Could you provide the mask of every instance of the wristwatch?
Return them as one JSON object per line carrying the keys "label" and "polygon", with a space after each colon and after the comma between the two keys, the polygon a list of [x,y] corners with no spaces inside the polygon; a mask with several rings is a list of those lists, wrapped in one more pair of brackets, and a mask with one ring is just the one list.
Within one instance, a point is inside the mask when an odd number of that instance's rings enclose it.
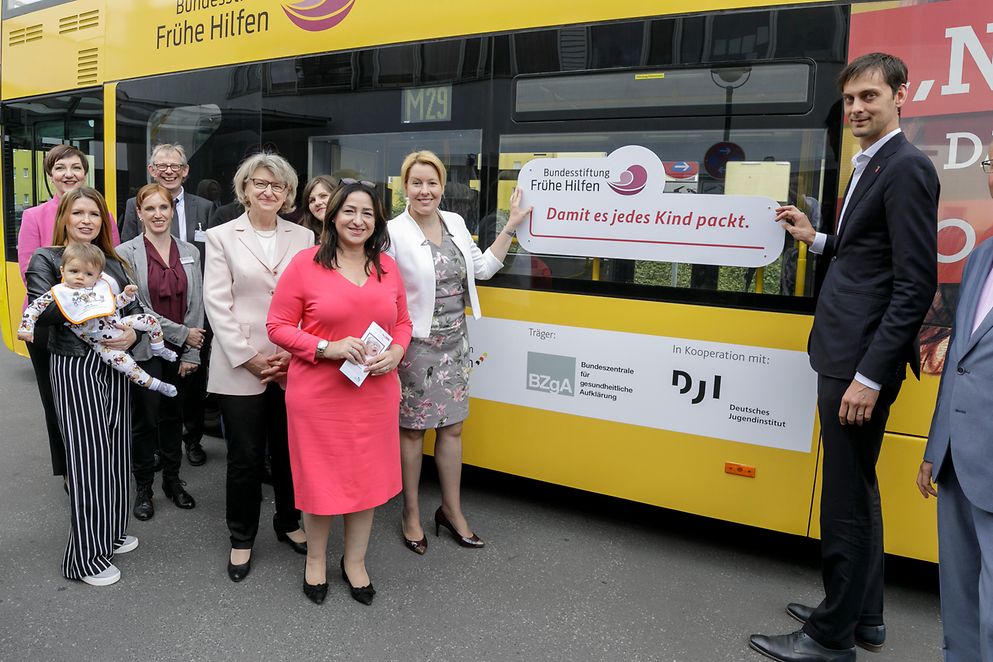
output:
{"label": "wristwatch", "polygon": [[318,342],[316,350],[316,358],[320,359],[324,358],[325,352],[330,344],[328,340],[323,339]]}

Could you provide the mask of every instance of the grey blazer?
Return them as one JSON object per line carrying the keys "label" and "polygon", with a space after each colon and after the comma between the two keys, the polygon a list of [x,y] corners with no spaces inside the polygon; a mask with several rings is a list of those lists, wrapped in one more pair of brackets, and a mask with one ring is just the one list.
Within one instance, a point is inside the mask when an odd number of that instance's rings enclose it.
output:
{"label": "grey blazer", "polygon": [[974,506],[993,513],[993,426],[988,422],[993,408],[993,313],[989,314],[972,334],[975,313],[983,287],[993,265],[993,241],[987,240],[972,253],[964,270],[958,306],[948,347],[935,410],[924,456],[925,460],[934,464],[933,477],[939,478],[942,465],[950,453],[953,458],[955,472],[965,495]]}
{"label": "grey blazer", "polygon": [[[190,328],[204,328],[203,282],[199,251],[193,244],[179,240],[174,237],[187,278],[187,307],[183,324],[178,324],[158,314],[151,308],[148,281],[148,258],[144,242],[144,235],[140,235],[119,245],[116,249],[118,254],[131,266],[133,271],[131,275],[138,288],[138,300],[145,311],[156,316],[162,326],[165,339],[172,344],[182,347],[180,360],[196,364],[200,363],[199,350],[184,345]],[[131,353],[136,360],[142,361],[148,360],[152,357],[147,334],[133,348]]]}

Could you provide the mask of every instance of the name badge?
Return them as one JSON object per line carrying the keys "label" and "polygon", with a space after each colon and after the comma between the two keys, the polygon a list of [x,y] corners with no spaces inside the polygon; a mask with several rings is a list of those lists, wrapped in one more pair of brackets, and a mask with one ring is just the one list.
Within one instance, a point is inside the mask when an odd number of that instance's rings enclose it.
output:
{"label": "name badge", "polygon": [[194,242],[202,243],[206,243],[206,231],[198,228],[194,234]]}
{"label": "name badge", "polygon": [[195,260],[196,259],[192,256],[181,256],[180,259],[181,264],[193,264]]}

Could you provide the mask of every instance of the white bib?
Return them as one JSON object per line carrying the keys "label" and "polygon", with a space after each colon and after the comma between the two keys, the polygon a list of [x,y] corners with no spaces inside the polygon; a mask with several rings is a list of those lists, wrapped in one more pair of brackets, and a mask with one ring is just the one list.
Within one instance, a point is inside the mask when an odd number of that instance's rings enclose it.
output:
{"label": "white bib", "polygon": [[79,324],[98,317],[107,317],[116,313],[116,300],[110,283],[102,276],[92,288],[72,289],[62,283],[55,285],[51,290],[54,301],[67,320],[72,324]]}

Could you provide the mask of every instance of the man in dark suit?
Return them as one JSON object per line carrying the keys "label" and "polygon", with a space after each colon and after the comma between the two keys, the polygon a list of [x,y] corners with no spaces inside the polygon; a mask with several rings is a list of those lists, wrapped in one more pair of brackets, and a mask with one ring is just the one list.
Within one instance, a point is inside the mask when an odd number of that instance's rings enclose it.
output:
{"label": "man in dark suit", "polygon": [[882,518],[875,469],[889,412],[905,376],[907,364],[919,376],[918,333],[937,286],[936,235],[939,182],[931,160],[908,142],[899,129],[899,110],[907,99],[907,68],[900,59],[876,52],[855,59],[839,76],[846,117],[860,145],[834,236],[816,232],[805,215],[792,205],[777,209],[777,218],[793,236],[829,262],[819,296],[809,343],[810,364],[818,374],[818,408],[821,422],[823,457],[821,505],[822,569],[826,598],[815,608],[792,602],[786,612],[805,624],[802,629],[784,636],[753,635],[749,643],[754,650],[781,662],[855,661],[855,644],[875,650],[884,642]]}
{"label": "man in dark suit", "polygon": [[[990,431],[989,414],[993,408],[993,313],[993,241],[987,240],[971,254],[963,274],[959,302],[948,347],[936,408],[917,482],[923,496],[938,496],[939,569],[945,662],[993,662],[993,584],[989,572],[993,565],[993,437]],[[982,165],[987,174],[989,189],[993,196],[993,150],[992,146]],[[940,496],[932,485],[932,477],[940,488]]]}
{"label": "man in dark suit", "polygon": [[[202,270],[205,259],[205,233],[213,206],[209,200],[184,191],[183,184],[190,172],[185,149],[180,144],[159,144],[152,150],[147,167],[150,177],[171,193],[176,209],[171,230],[173,235],[196,246],[200,252]],[[202,368],[184,379],[188,382],[182,390],[183,395],[184,440],[188,462],[195,467],[205,463],[206,457],[201,444],[204,429],[203,414],[209,356],[201,351]],[[121,241],[127,241],[141,234],[142,230],[135,206],[135,197],[127,201],[121,228]],[[204,343],[204,349],[209,353],[210,342],[208,326],[208,336]]]}

